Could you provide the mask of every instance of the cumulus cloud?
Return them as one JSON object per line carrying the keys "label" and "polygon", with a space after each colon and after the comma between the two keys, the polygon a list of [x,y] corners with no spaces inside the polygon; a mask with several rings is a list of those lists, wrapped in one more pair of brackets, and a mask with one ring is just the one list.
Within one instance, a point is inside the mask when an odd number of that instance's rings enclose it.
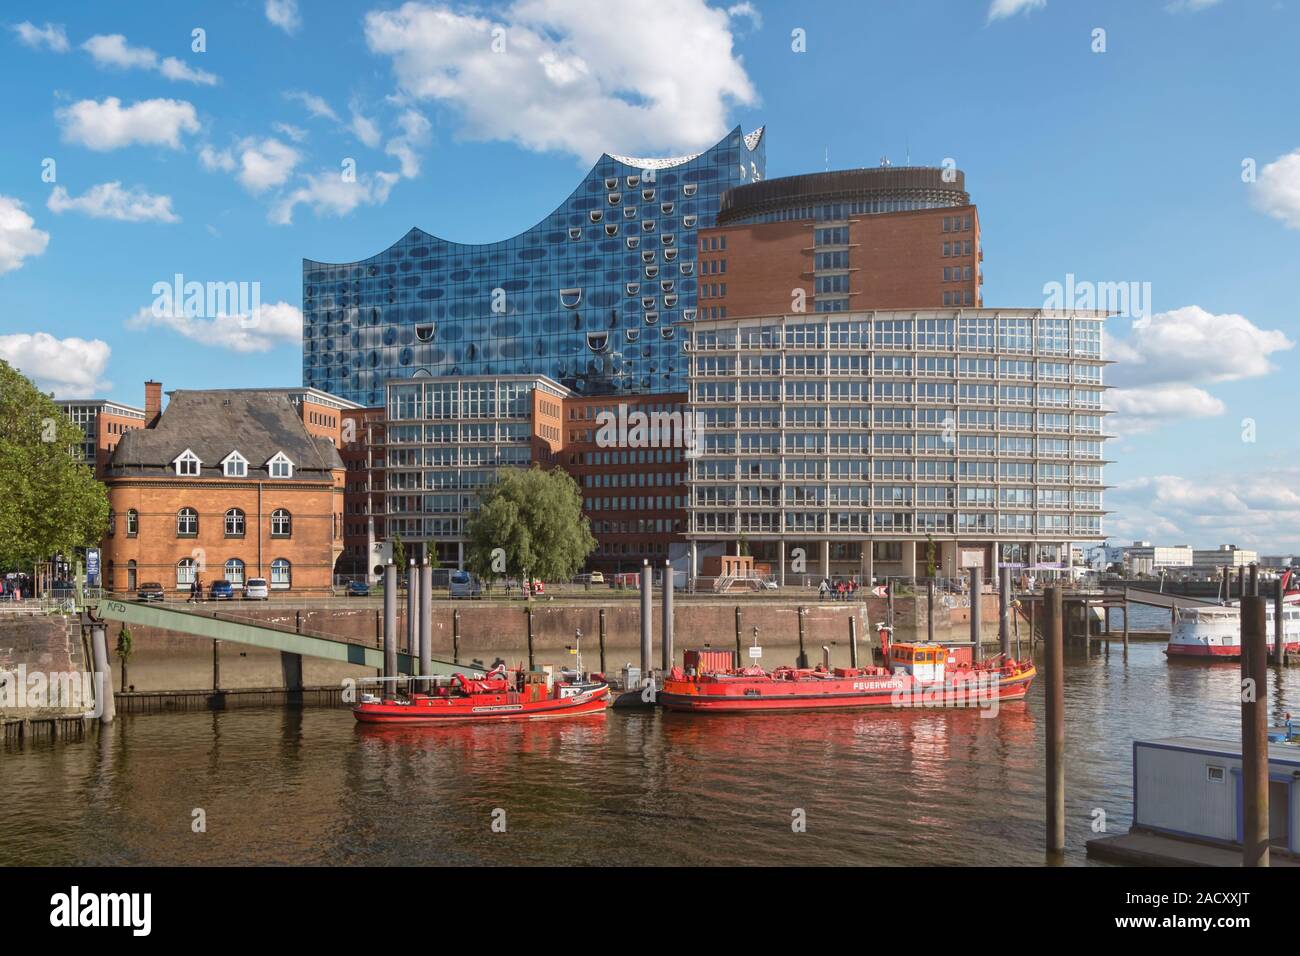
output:
{"label": "cumulus cloud", "polygon": [[1252,200],[1256,208],[1280,220],[1289,228],[1300,229],[1300,148],[1264,166],[1260,171],[1251,193]]}
{"label": "cumulus cloud", "polygon": [[431,126],[428,120],[416,110],[406,110],[397,121],[402,133],[390,139],[385,147],[385,152],[397,158],[400,164],[401,175],[406,178],[412,178],[418,174],[420,169],[420,159],[416,148],[427,143]]}
{"label": "cumulus cloud", "polygon": [[35,221],[24,209],[22,203],[15,198],[0,195],[0,274],[19,269],[25,258],[42,254],[49,242],[49,234],[35,227]]}
{"label": "cumulus cloud", "polygon": [[1197,306],[1189,306],[1134,321],[1128,336],[1120,340],[1106,335],[1105,354],[1117,363],[1107,371],[1107,383],[1115,387],[1107,395],[1107,406],[1116,413],[1107,419],[1108,428],[1118,434],[1136,433],[1183,419],[1208,417],[1223,414],[1227,406],[1202,386],[1264,376],[1276,370],[1270,356],[1295,346],[1281,330],[1264,330],[1239,314],[1213,314]]}
{"label": "cumulus cloud", "polygon": [[301,142],[305,140],[308,135],[307,131],[297,126],[290,124],[276,121],[273,125],[273,129],[296,142]]}
{"label": "cumulus cloud", "polygon": [[1014,16],[1021,13],[1027,13],[1033,10],[1045,8],[1047,0],[993,0],[988,12],[987,18],[989,22]]}
{"label": "cumulus cloud", "polygon": [[265,9],[265,14],[268,21],[283,30],[288,34],[293,34],[300,28],[302,23],[296,0],[266,0]]}
{"label": "cumulus cloud", "polygon": [[107,343],[97,339],[87,340],[75,337],[60,339],[44,332],[33,334],[0,335],[0,357],[34,381],[41,390],[54,393],[55,398],[88,398],[111,387],[111,383],[102,379],[112,351]]}
{"label": "cumulus cloud", "polygon": [[301,343],[302,312],[294,305],[281,301],[273,304],[264,304],[254,311],[243,315],[221,315],[206,317],[186,315],[181,308],[161,311],[144,306],[124,323],[129,330],[166,329],[198,343],[239,353],[266,352],[279,345]]}
{"label": "cumulus cloud", "polygon": [[349,128],[356,137],[367,147],[374,148],[378,146],[381,140],[381,134],[379,128],[374,121],[367,117],[354,105],[351,109],[351,121]]}
{"label": "cumulus cloud", "polygon": [[275,205],[269,217],[271,222],[281,225],[291,224],[297,205],[309,205],[317,216],[345,216],[361,205],[382,205],[387,201],[392,187],[401,177],[396,173],[384,172],[362,175],[350,180],[346,179],[337,171],[324,171],[306,177],[305,184],[293,190]]}
{"label": "cumulus cloud", "polygon": [[47,22],[41,27],[37,27],[28,20],[10,27],[18,36],[21,42],[33,49],[48,49],[52,51],[61,53],[66,52],[70,49],[64,26]]}
{"label": "cumulus cloud", "polygon": [[120,69],[135,69],[156,70],[168,79],[206,85],[215,85],[219,80],[214,74],[195,68],[174,57],[169,57],[160,60],[157,53],[150,48],[131,46],[122,34],[92,36],[82,44],[82,49],[86,50],[98,66]]}
{"label": "cumulus cloud", "polygon": [[239,141],[233,149],[217,150],[205,145],[199,152],[200,164],[209,171],[234,172],[240,183],[251,192],[257,194],[285,183],[301,160],[301,154],[291,146],[271,137],[259,138],[249,137]]}
{"label": "cumulus cloud", "polygon": [[365,38],[371,51],[389,57],[401,100],[437,102],[454,108],[463,117],[462,134],[471,139],[511,141],[534,151],[560,150],[590,162],[612,143],[622,152],[699,149],[715,143],[726,130],[729,106],[754,103],[757,95],[733,46],[729,13],[699,0],[675,0],[638,7],[638,30],[628,31],[617,16],[593,15],[590,5],[573,0],[520,0],[503,11],[500,22],[455,10],[445,4],[409,2],[394,10],[372,11],[365,16]]}
{"label": "cumulus cloud", "polygon": [[172,223],[181,221],[172,210],[171,196],[150,194],[139,185],[125,190],[119,180],[93,186],[79,197],[73,197],[63,186],[55,186],[47,202],[47,207],[57,214],[69,211],[81,212],[92,217],[134,222],[152,221]]}
{"label": "cumulus cloud", "polygon": [[1120,483],[1107,492],[1106,506],[1116,513],[1108,521],[1108,532],[1122,540],[1159,539],[1161,543],[1186,543],[1198,548],[1210,548],[1226,542],[1275,554],[1300,549],[1300,496],[1295,489],[1300,486],[1300,467],[1264,467],[1231,474],[1209,474],[1191,478],[1166,474],[1143,477]]}
{"label": "cumulus cloud", "polygon": [[139,101],[124,109],[118,97],[108,97],[101,102],[87,99],[57,110],[55,115],[62,129],[63,139],[67,142],[80,144],[97,151],[107,151],[137,144],[165,146],[172,149],[181,149],[181,133],[195,133],[200,128],[194,106],[185,100],[153,99]]}

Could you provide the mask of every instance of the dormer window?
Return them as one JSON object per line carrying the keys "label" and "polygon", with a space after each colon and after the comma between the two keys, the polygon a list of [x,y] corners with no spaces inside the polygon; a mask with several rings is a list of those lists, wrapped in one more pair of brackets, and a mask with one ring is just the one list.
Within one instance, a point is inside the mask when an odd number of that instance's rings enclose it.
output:
{"label": "dormer window", "polygon": [[189,448],[180,455],[173,462],[177,476],[186,477],[197,477],[200,473],[202,462]]}
{"label": "dormer window", "polygon": [[267,467],[270,477],[275,478],[292,478],[293,474],[294,466],[293,462],[282,452],[277,452],[277,454],[267,461]]}
{"label": "dormer window", "polygon": [[248,461],[237,451],[233,451],[221,461],[224,477],[234,477],[238,478],[247,477],[247,471]]}

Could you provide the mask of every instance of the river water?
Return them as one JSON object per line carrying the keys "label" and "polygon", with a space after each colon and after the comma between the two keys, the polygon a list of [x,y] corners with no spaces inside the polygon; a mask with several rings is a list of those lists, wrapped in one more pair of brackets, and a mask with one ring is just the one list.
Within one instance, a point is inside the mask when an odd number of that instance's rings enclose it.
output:
{"label": "river water", "polygon": [[[599,863],[688,865],[753,864],[1038,865],[1044,861],[1043,684],[1039,681],[1024,703],[1005,705],[994,719],[973,711],[903,711],[730,717],[611,711],[602,717],[524,724],[423,729],[358,727],[347,709],[271,709],[123,716],[105,733],[89,732],[83,742],[38,743],[0,748],[0,864],[478,864]],[[1131,809],[1132,739],[1188,734],[1240,739],[1237,665],[1166,662],[1162,644],[1134,644],[1126,664],[1117,644],[1109,656],[1072,652],[1066,667],[1068,864],[1081,864],[1099,809],[1109,833],[1128,829]],[[1300,700],[1300,667],[1269,678],[1273,716]]]}

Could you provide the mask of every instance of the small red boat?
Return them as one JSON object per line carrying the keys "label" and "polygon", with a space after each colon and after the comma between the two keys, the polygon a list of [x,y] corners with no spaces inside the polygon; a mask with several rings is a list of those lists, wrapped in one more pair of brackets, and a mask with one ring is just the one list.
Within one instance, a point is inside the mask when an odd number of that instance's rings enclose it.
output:
{"label": "small red boat", "polygon": [[717,667],[718,651],[688,651],[684,662],[686,669],[674,667],[657,699],[668,710],[701,713],[736,713],[870,707],[987,707],[1024,698],[1037,672],[1032,662],[998,657],[977,664],[963,663],[952,649],[943,645],[924,643],[891,645],[884,640],[885,667],[829,668],[825,664],[812,668],[781,667],[769,672],[758,666],[735,670],[731,652],[721,652],[731,666]]}
{"label": "small red boat", "polygon": [[[502,721],[563,718],[603,713],[610,703],[609,686],[603,681],[591,679],[554,680],[549,672],[499,666],[480,678],[473,678],[457,673],[448,678],[428,678],[429,689],[402,696],[391,694],[382,696],[364,695],[352,711],[358,722],[371,724],[427,725],[472,721]],[[425,681],[415,678],[416,685]]]}

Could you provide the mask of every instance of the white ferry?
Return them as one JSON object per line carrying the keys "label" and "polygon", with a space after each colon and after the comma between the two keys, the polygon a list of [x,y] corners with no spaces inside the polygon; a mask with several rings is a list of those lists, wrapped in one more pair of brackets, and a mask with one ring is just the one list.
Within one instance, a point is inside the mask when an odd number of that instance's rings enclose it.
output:
{"label": "white ferry", "polygon": [[[1240,659],[1240,608],[1238,603],[1231,602],[1224,605],[1182,608],[1176,609],[1176,621],[1167,649],[1168,656],[1212,657],[1218,659]],[[1300,653],[1300,593],[1292,572],[1288,571],[1283,578],[1283,634],[1288,653]],[[1268,604],[1267,627],[1267,641],[1271,654],[1275,645],[1275,619],[1272,601]]]}

